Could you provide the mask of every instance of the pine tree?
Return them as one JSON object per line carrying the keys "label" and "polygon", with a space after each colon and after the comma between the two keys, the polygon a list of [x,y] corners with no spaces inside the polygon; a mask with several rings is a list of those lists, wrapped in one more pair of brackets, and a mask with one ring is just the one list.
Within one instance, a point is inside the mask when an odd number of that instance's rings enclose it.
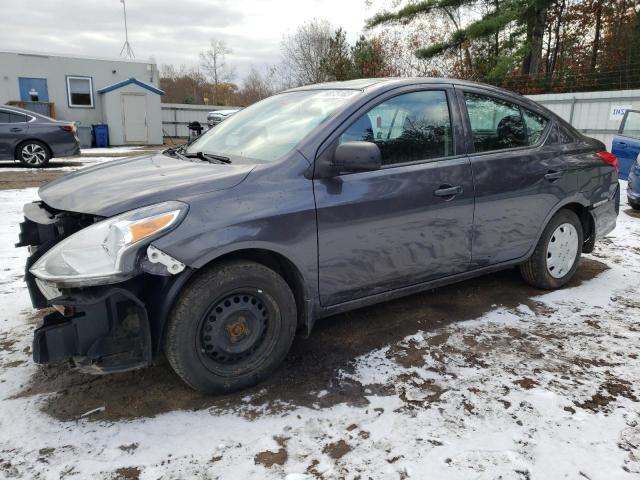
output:
{"label": "pine tree", "polygon": [[[418,18],[438,13],[454,19],[453,11],[461,8],[482,10],[486,12],[478,19],[463,27],[455,20],[455,32],[441,42],[418,49],[415,54],[421,58],[431,58],[457,50],[465,52],[466,66],[482,73],[484,78],[489,78],[503,76],[517,61],[523,74],[538,74],[542,68],[543,42],[547,12],[555,0],[427,0],[410,4],[395,12],[381,12],[367,22],[369,29],[379,25],[398,24],[407,24]],[[469,44],[476,44],[483,53],[473,60],[469,51]]]}

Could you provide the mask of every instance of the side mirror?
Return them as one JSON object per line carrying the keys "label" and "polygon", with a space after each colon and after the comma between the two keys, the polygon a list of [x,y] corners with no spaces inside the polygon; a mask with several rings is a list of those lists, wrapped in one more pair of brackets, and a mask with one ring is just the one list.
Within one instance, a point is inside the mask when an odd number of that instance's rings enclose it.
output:
{"label": "side mirror", "polygon": [[362,141],[353,141],[340,144],[335,150],[332,165],[335,172],[342,173],[351,173],[376,170],[381,169],[381,153],[379,148],[375,143]]}

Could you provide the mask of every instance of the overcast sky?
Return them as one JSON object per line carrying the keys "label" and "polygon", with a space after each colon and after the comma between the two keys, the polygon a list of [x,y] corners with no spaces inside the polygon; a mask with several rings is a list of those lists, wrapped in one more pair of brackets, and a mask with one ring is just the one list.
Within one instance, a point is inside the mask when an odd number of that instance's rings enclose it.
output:
{"label": "overcast sky", "polygon": [[[130,41],[137,59],[144,60],[155,58],[159,65],[165,63],[194,65],[198,64],[198,53],[206,47],[211,36],[225,40],[233,52],[228,62],[236,66],[236,81],[240,81],[252,64],[260,68],[279,59],[279,48],[283,35],[293,32],[298,25],[314,18],[325,18],[335,26],[345,28],[351,41],[362,31],[365,19],[376,12],[365,7],[366,0],[127,0],[127,13]],[[34,51],[107,57],[118,57],[124,40],[122,5],[120,0],[0,0],[0,49]]]}

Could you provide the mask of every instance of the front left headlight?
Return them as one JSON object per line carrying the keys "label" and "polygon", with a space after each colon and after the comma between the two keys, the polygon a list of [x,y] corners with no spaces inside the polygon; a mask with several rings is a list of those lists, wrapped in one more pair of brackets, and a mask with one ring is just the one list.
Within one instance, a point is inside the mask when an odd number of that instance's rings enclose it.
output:
{"label": "front left headlight", "polygon": [[133,210],[98,222],[77,232],[58,243],[37,260],[30,271],[35,277],[48,282],[52,282],[62,287],[90,286],[113,283],[127,279],[136,273],[137,252],[140,248],[177,227],[184,217],[188,209],[188,205],[174,200]]}

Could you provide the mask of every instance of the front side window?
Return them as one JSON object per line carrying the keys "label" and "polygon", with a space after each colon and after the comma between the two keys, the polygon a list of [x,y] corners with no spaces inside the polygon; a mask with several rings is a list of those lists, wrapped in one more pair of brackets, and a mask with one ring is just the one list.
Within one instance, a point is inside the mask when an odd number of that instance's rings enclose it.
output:
{"label": "front side window", "polygon": [[3,124],[10,123],[10,113],[6,111],[0,110],[0,124]]}
{"label": "front side window", "polygon": [[629,137],[640,138],[640,112],[632,111],[628,111],[626,119],[623,128],[622,134]]}
{"label": "front side window", "polygon": [[438,90],[407,93],[397,96],[383,102],[358,118],[339,138],[340,143],[352,141],[366,141],[376,143],[382,152],[382,165],[387,165],[439,158],[453,155],[453,146],[452,131],[446,92]]}
{"label": "front side window", "polygon": [[230,157],[231,161],[268,162],[279,160],[290,152],[315,128],[333,116],[345,105],[362,92],[356,90],[302,90],[275,95],[252,105],[227,118],[191,144],[186,150],[187,155],[199,152]]}
{"label": "front side window", "polygon": [[546,118],[512,103],[499,99],[465,91],[464,95],[472,132],[475,151],[480,152],[490,151],[534,145],[539,142],[548,122]]}
{"label": "front side window", "polygon": [[79,107],[90,108],[94,106],[93,97],[92,81],[91,77],[85,77],[67,76],[68,105],[71,107]]}

